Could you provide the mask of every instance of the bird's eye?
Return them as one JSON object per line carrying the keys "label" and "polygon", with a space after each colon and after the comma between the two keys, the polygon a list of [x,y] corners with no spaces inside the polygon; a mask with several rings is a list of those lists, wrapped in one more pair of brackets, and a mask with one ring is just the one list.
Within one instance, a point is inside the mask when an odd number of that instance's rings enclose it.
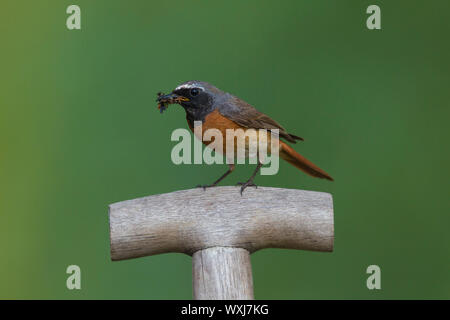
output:
{"label": "bird's eye", "polygon": [[197,96],[199,93],[199,89],[197,88],[192,88],[190,91],[191,96]]}

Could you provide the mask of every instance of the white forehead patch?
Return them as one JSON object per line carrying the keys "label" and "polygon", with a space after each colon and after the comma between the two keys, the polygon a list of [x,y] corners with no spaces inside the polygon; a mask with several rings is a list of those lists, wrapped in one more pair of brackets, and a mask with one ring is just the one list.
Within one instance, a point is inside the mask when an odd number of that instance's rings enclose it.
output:
{"label": "white forehead patch", "polygon": [[175,88],[175,90],[186,89],[196,88],[200,89],[204,91],[204,88],[201,86],[197,84],[193,83],[194,84],[183,84]]}

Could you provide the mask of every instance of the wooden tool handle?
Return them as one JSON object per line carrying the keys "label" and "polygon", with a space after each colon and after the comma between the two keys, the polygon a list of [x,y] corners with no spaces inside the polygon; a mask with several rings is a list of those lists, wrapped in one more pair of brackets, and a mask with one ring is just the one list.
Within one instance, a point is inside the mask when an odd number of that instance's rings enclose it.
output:
{"label": "wooden tool handle", "polygon": [[195,252],[209,247],[234,247],[243,248],[250,252],[265,248],[284,248],[320,251],[332,251],[334,235],[332,196],[327,193],[298,190],[263,187],[246,189],[243,197],[239,193],[239,187],[215,187],[205,191],[200,188],[150,196],[109,205],[111,253],[112,260],[120,260],[170,252],[179,252],[191,255]]}
{"label": "wooden tool handle", "polygon": [[240,195],[238,187],[217,187],[205,190],[197,189],[186,190],[146,197],[112,204],[109,208],[110,225],[111,259],[118,260],[134,258],[162,253],[177,252],[193,255],[193,293],[195,299],[253,299],[253,285],[250,258],[250,253],[262,248],[285,248],[324,251],[332,251],[334,234],[332,198],[330,194],[318,192],[263,187],[246,189],[244,195]]}

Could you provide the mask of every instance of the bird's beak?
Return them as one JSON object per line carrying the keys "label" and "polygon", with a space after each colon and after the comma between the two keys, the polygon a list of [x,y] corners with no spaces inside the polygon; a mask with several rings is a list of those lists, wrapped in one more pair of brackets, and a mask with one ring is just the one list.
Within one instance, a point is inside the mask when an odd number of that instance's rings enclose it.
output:
{"label": "bird's beak", "polygon": [[189,101],[189,99],[185,97],[174,93],[169,93],[171,94],[162,95],[164,94],[158,95],[157,101],[158,103],[169,104],[176,104]]}

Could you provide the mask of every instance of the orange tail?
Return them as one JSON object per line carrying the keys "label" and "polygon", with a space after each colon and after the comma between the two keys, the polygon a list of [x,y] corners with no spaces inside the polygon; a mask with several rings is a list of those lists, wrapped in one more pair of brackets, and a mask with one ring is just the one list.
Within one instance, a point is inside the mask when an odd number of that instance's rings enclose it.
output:
{"label": "orange tail", "polygon": [[324,171],[315,165],[310,161],[298,153],[288,145],[280,140],[281,151],[280,149],[280,157],[288,162],[297,168],[310,175],[315,177],[324,178],[333,181],[333,178]]}

